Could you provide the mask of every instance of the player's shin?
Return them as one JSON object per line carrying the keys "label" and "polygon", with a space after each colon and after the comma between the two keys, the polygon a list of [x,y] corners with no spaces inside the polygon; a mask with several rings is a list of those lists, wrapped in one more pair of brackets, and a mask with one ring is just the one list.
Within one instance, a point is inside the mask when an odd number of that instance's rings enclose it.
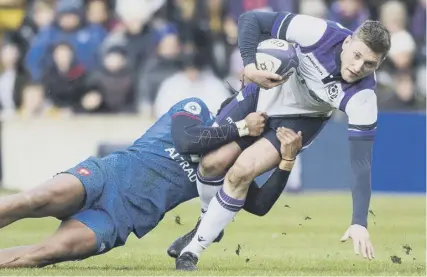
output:
{"label": "player's shin", "polygon": [[197,188],[201,202],[201,218],[203,218],[208,208],[209,204],[214,197],[217,193],[222,187],[224,180],[224,176],[220,176],[213,178],[207,177],[203,177],[200,172],[198,167],[197,174]]}
{"label": "player's shin", "polygon": [[221,189],[212,200],[209,205],[208,209],[200,225],[196,234],[189,245],[183,249],[181,253],[190,252],[199,257],[202,251],[208,247],[215,239],[218,235],[232,220],[239,210],[243,207],[245,200],[239,200],[231,197],[225,193],[223,189]]}

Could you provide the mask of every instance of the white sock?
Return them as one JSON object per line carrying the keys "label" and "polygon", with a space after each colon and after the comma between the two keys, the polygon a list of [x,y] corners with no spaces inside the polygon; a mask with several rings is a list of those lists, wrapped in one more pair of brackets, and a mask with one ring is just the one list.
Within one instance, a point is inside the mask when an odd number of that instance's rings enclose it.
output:
{"label": "white sock", "polygon": [[196,234],[188,246],[183,249],[181,253],[190,252],[194,254],[198,257],[200,257],[202,251],[208,247],[216,238],[219,234],[232,220],[239,210],[243,207],[245,200],[238,200],[229,196],[221,189],[212,200],[209,205],[208,210],[201,222]]}
{"label": "white sock", "polygon": [[208,208],[209,204],[214,197],[217,193],[222,187],[224,176],[221,176],[217,178],[208,178],[210,179],[201,176],[198,170],[197,173],[197,177],[196,181],[197,185],[197,188],[201,202],[201,218],[203,218]]}

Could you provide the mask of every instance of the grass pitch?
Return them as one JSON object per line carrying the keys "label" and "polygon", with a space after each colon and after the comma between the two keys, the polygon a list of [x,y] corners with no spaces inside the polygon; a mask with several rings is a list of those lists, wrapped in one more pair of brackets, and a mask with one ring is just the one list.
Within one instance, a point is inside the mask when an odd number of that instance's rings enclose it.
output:
{"label": "grass pitch", "polygon": [[[253,216],[245,212],[241,212],[227,229],[222,243],[216,243],[204,253],[199,264],[199,271],[195,273],[181,273],[174,271],[174,261],[167,256],[165,251],[170,243],[177,237],[193,227],[199,213],[199,200],[189,202],[168,213],[161,224],[143,239],[138,240],[132,235],[129,239],[126,246],[113,250],[105,255],[95,257],[79,262],[68,262],[40,269],[0,270],[0,275],[24,275],[28,276],[47,275],[69,276],[74,275],[182,275],[310,275],[314,276],[327,275],[393,275],[397,276],[410,275],[426,276],[426,209],[425,196],[373,195],[369,223],[369,229],[375,249],[376,260],[371,261],[365,260],[360,256],[354,255],[352,242],[341,243],[340,239],[349,224],[351,216],[351,194],[304,194],[300,195],[284,195],[268,215],[262,218]],[[54,219],[29,219],[14,224],[0,231],[0,248],[35,243],[52,233],[58,225],[58,221]]]}

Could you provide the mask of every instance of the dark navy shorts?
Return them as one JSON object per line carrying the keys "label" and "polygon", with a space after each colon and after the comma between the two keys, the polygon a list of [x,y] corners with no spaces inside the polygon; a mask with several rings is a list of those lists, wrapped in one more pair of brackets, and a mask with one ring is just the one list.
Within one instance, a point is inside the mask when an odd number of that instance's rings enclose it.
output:
{"label": "dark navy shorts", "polygon": [[[303,116],[287,117],[282,117],[271,117],[268,119],[266,127],[263,134],[259,137],[252,137],[248,136],[241,138],[236,141],[242,150],[246,149],[248,147],[261,137],[265,138],[271,142],[280,154],[280,142],[276,136],[276,129],[280,127],[285,127],[293,130],[296,132],[301,131],[303,138],[303,149],[309,146],[311,143],[324,127],[329,118],[327,117],[307,117]],[[238,94],[235,97],[228,105],[224,107],[216,118],[216,122],[220,125],[238,121],[244,119],[249,114],[257,111],[257,107],[259,92],[257,85],[249,84]]]}

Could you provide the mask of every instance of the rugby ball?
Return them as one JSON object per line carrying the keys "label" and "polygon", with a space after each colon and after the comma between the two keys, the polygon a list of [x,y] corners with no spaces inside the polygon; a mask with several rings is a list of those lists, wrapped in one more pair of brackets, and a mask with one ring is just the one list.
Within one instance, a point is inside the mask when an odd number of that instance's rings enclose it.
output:
{"label": "rugby ball", "polygon": [[299,62],[298,56],[296,51],[293,45],[284,40],[278,39],[268,39],[259,43],[257,48],[256,59],[256,63],[258,70],[268,71],[274,73],[278,74],[285,77],[289,77],[296,72]]}

